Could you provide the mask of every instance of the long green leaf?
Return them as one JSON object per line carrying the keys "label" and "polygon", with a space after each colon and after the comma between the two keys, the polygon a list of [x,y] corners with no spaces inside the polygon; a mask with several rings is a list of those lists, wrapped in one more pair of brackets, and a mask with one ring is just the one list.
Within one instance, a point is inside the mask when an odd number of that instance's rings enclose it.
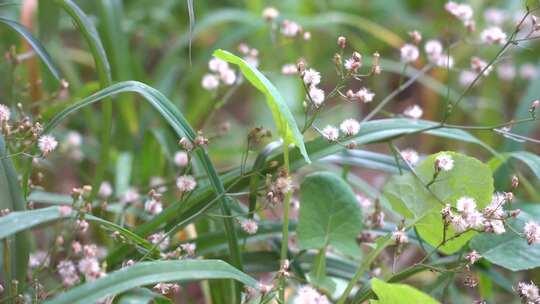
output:
{"label": "long green leaf", "polygon": [[110,273],[106,276],[93,282],[89,282],[72,289],[45,303],[50,304],[79,304],[93,303],[109,295],[118,294],[131,289],[135,287],[163,282],[178,281],[190,281],[212,279],[233,279],[249,286],[256,287],[258,282],[246,274],[238,270],[226,263],[220,260],[184,260],[180,261],[167,261],[147,262],[139,263],[129,267]]}
{"label": "long green leaf", "polygon": [[304,143],[303,138],[293,116],[284,99],[274,85],[259,71],[254,67],[250,65],[242,59],[229,52],[222,50],[215,50],[214,56],[230,63],[237,65],[245,77],[251,84],[265,95],[267,102],[267,104],[271,111],[277,129],[285,142],[295,144],[299,149],[305,160],[309,163],[310,161]]}
{"label": "long green leaf", "polygon": [[[29,236],[25,231],[17,234],[12,238],[5,239],[2,244],[3,258],[1,271],[5,274],[4,278],[7,283],[8,291],[12,280],[16,279],[20,282],[25,282],[30,247],[29,240]],[[7,149],[2,136],[0,136],[0,209],[8,209],[11,211],[25,211],[25,203],[16,173],[10,158],[5,156],[9,153]],[[0,227],[0,230],[7,229],[7,227]]]}
{"label": "long green leaf", "polygon": [[7,19],[3,17],[0,17],[0,22],[10,27],[17,32],[31,45],[33,49],[45,64],[49,70],[56,79],[61,79],[60,73],[53,62],[51,57],[41,43],[22,25],[14,21]]}

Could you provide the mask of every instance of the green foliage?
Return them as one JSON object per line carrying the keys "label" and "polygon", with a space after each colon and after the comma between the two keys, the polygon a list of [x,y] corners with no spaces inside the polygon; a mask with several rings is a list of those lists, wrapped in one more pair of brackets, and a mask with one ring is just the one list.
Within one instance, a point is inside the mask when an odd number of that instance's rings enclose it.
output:
{"label": "green foliage", "polygon": [[[409,219],[418,219],[416,227],[421,237],[432,246],[439,246],[443,241],[444,224],[440,212],[446,204],[451,204],[454,208],[458,199],[465,196],[475,199],[479,210],[491,202],[493,191],[493,180],[489,167],[475,159],[455,152],[441,152],[428,157],[416,167],[417,177],[410,173],[394,176],[384,188],[384,194],[396,212]],[[448,172],[443,170],[429,188],[431,192],[426,189],[426,185],[432,181],[435,169],[435,159],[442,154],[450,155],[454,161],[454,168]],[[447,242],[439,248],[443,253],[450,254],[456,252],[476,233],[471,231]],[[449,226],[446,241],[455,235],[453,228]]]}
{"label": "green foliage", "polygon": [[306,162],[310,162],[304,143],[303,137],[297,125],[295,120],[284,99],[274,85],[259,71],[240,58],[229,52],[222,50],[215,50],[214,56],[230,63],[237,65],[240,69],[242,73],[251,84],[265,95],[268,107],[270,108],[277,129],[285,143],[294,144],[299,148]]}
{"label": "green foliage", "polygon": [[92,303],[109,295],[113,295],[118,294],[136,287],[163,282],[191,280],[222,279],[234,279],[252,287],[256,287],[258,282],[254,279],[224,262],[219,260],[184,260],[180,261],[168,261],[144,262],[110,273],[106,276],[95,281],[87,283],[72,289],[45,303],[50,304],[77,304]]}
{"label": "green foliage", "polygon": [[378,300],[371,300],[370,303],[377,304],[394,304],[398,303],[403,304],[416,304],[420,303],[425,304],[436,304],[440,303],[428,295],[406,284],[390,284],[376,278],[371,279],[371,287],[377,296]]}

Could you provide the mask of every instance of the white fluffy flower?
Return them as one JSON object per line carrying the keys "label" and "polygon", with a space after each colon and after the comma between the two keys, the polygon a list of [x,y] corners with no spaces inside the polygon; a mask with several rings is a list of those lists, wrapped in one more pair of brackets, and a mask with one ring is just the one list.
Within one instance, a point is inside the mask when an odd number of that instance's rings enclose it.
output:
{"label": "white fluffy flower", "polygon": [[281,73],[285,75],[293,75],[298,73],[297,65],[290,63],[288,64],[283,65],[281,69]]}
{"label": "white fluffy flower", "polygon": [[376,94],[372,92],[368,89],[364,87],[355,93],[355,97],[358,98],[359,101],[366,103],[368,103],[372,101],[375,95]]}
{"label": "white fluffy flower", "polygon": [[488,76],[492,70],[494,66],[488,66],[488,62],[485,61],[478,57],[472,57],[471,60],[471,69],[477,73],[483,73],[483,76]]}
{"label": "white fluffy flower", "polygon": [[481,39],[484,43],[493,44],[502,44],[506,43],[507,37],[506,33],[503,32],[500,28],[496,26],[492,26],[482,31],[480,35]]}
{"label": "white fluffy flower", "polygon": [[219,79],[216,75],[212,74],[205,74],[202,79],[201,84],[204,89],[209,90],[215,90],[219,85]]}
{"label": "white fluffy flower", "polygon": [[325,92],[321,89],[318,88],[314,86],[311,86],[309,90],[309,94],[310,100],[314,103],[315,107],[317,107],[321,106],[325,99]]}
{"label": "white fluffy flower", "polygon": [[489,205],[484,208],[484,213],[490,217],[497,217],[499,218],[503,216],[504,212],[503,207],[506,201],[506,197],[503,193],[497,192],[492,195],[492,199]]}
{"label": "white fluffy flower", "polygon": [[303,79],[305,83],[306,84],[312,86],[318,85],[319,84],[321,80],[321,76],[319,72],[314,69],[310,68],[311,69],[307,69],[304,73]]}
{"label": "white fluffy flower", "polygon": [[403,158],[405,160],[411,165],[413,166],[417,164],[419,160],[419,155],[415,150],[411,149],[405,149],[401,151],[401,155]]}
{"label": "white fluffy flower", "polygon": [[392,233],[391,239],[392,238],[396,243],[400,244],[407,243],[408,241],[408,237],[404,229],[395,229]]}
{"label": "white fluffy flower", "polygon": [[98,261],[97,258],[93,257],[84,257],[79,261],[78,266],[79,272],[80,272],[85,275],[86,280],[94,280],[102,276],[102,271]]}
{"label": "white fluffy flower", "polygon": [[524,229],[524,233],[526,238],[529,245],[540,242],[540,227],[537,223],[533,221],[530,221],[525,224]]}
{"label": "white fluffy flower", "polygon": [[63,143],[64,143],[65,146],[69,148],[77,148],[81,146],[82,144],[82,137],[80,133],[75,131],[69,131],[66,135],[66,136]]}
{"label": "white fluffy flower", "polygon": [[225,70],[229,70],[229,66],[227,62],[218,58],[213,57],[209,62],[208,65],[209,69],[214,72],[220,73]]}
{"label": "white fluffy flower", "polygon": [[466,231],[468,227],[468,223],[467,222],[462,216],[458,215],[454,216],[452,216],[451,220],[451,224],[454,230],[459,233]]}
{"label": "white fluffy flower", "polygon": [[436,158],[436,162],[438,166],[438,168],[443,170],[445,171],[449,171],[453,168],[454,164],[454,161],[450,155],[445,153],[438,155]]}
{"label": "white fluffy flower", "polygon": [[251,235],[255,234],[256,233],[258,229],[258,225],[256,221],[250,219],[246,219],[246,220],[241,221],[240,225],[241,225],[242,230]]}
{"label": "white fluffy flower", "polygon": [[506,231],[504,224],[505,223],[501,220],[489,220],[487,223],[490,229],[494,233],[499,235],[505,233]]}
{"label": "white fluffy flower", "polygon": [[170,244],[170,237],[165,234],[164,232],[160,231],[149,236],[148,239],[153,245],[155,245],[159,244],[158,247],[160,250],[164,250],[168,248]]}
{"label": "white fluffy flower", "polygon": [[176,181],[176,184],[181,193],[193,191],[196,187],[197,183],[193,176],[189,175],[185,175],[178,177]]}
{"label": "white fluffy flower", "polygon": [[421,107],[415,104],[415,105],[410,106],[405,109],[403,114],[408,117],[415,119],[419,119],[423,115],[423,111]]}
{"label": "white fluffy flower", "polygon": [[263,9],[262,14],[263,18],[268,21],[271,21],[276,19],[279,15],[279,11],[274,7],[267,7]]}
{"label": "white fluffy flower", "polygon": [[327,140],[332,141],[336,141],[339,137],[339,131],[336,127],[329,125],[322,130],[323,137],[324,136]]}
{"label": "white fluffy flower", "polygon": [[466,71],[462,71],[459,76],[459,81],[460,85],[464,87],[468,86],[473,82],[477,75],[477,74],[471,71],[465,70]]}
{"label": "white fluffy flower", "polygon": [[53,136],[49,135],[42,135],[38,140],[38,147],[43,154],[45,155],[55,150],[58,145],[57,141]]}
{"label": "white fluffy flower", "polygon": [[28,266],[30,268],[35,269],[33,268],[44,267],[48,267],[50,263],[50,259],[49,254],[45,251],[40,250],[35,252],[34,252],[29,255]]}
{"label": "white fluffy flower", "polygon": [[0,104],[0,124],[4,123],[5,122],[9,121],[11,114],[10,108],[3,104]]}
{"label": "white fluffy flower", "polygon": [[184,167],[188,165],[189,159],[188,154],[184,151],[177,151],[174,155],[174,162],[176,166],[180,167]]}
{"label": "white fluffy flower", "polygon": [[282,23],[281,29],[281,33],[285,36],[290,37],[294,37],[302,31],[302,30],[301,26],[297,23],[289,20],[284,20]]}
{"label": "white fluffy flower", "polygon": [[446,10],[459,19],[464,22],[469,21],[472,19],[473,15],[473,10],[471,6],[467,4],[463,4],[450,1],[446,3],[445,8]]}
{"label": "white fluffy flower", "polygon": [[516,76],[516,69],[514,65],[509,63],[503,63],[499,65],[498,65],[496,70],[499,78],[506,81],[510,81],[514,79]]}
{"label": "white fluffy flower", "polygon": [[140,198],[140,195],[137,189],[133,187],[129,187],[121,196],[120,198],[120,202],[125,203],[132,203],[136,201]]}
{"label": "white fluffy flower", "polygon": [[539,302],[540,298],[539,290],[537,286],[532,282],[528,283],[523,282],[519,282],[517,289],[517,292],[520,297],[525,300],[527,304],[534,304]]}
{"label": "white fluffy flower", "polygon": [[456,208],[459,212],[466,213],[471,213],[475,211],[477,206],[476,202],[473,198],[469,197],[462,197],[457,200],[456,207]]}
{"label": "white fluffy flower", "polygon": [[428,40],[425,44],[424,48],[426,53],[427,54],[429,59],[432,60],[437,58],[442,54],[443,50],[443,46],[441,42],[437,40]]}
{"label": "white fluffy flower", "polygon": [[105,181],[101,183],[101,184],[98,191],[98,195],[102,198],[107,198],[111,195],[112,195],[113,190],[111,185],[109,182]]}
{"label": "white fluffy flower", "polygon": [[219,73],[221,81],[226,85],[231,85],[235,83],[236,79],[236,74],[233,70],[229,69],[224,69]]}
{"label": "white fluffy flower", "polygon": [[62,260],[58,263],[57,267],[57,271],[60,276],[62,280],[63,285],[67,287],[72,286],[78,283],[80,279],[77,270],[73,261],[69,260],[65,259],[67,260]]}
{"label": "white fluffy flower", "polygon": [[371,207],[373,205],[372,201],[368,198],[362,195],[358,194],[356,194],[356,198],[358,203],[363,209]]}
{"label": "white fluffy flower", "polygon": [[154,199],[150,199],[146,201],[144,207],[145,211],[153,215],[156,215],[162,212],[163,208],[162,203],[159,201]]}
{"label": "white fluffy flower", "polygon": [[468,227],[478,229],[482,228],[485,221],[483,214],[475,210],[472,211],[464,215],[464,219],[466,220]]}
{"label": "white fluffy flower", "polygon": [[350,118],[352,119],[347,119],[343,121],[340,125],[340,130],[345,134],[348,136],[352,136],[358,134],[358,133],[360,129],[360,124],[357,120]]}
{"label": "white fluffy flower", "polygon": [[417,60],[419,56],[419,52],[418,48],[414,45],[410,44],[405,44],[400,48],[401,60],[402,62],[407,63],[413,62]]}
{"label": "white fluffy flower", "polygon": [[305,285],[298,289],[296,297],[294,299],[293,304],[329,304],[331,303],[326,296],[321,294],[316,290],[310,286]]}
{"label": "white fluffy flower", "polygon": [[434,62],[438,67],[448,68],[452,68],[454,64],[454,60],[451,56],[444,54],[440,55]]}

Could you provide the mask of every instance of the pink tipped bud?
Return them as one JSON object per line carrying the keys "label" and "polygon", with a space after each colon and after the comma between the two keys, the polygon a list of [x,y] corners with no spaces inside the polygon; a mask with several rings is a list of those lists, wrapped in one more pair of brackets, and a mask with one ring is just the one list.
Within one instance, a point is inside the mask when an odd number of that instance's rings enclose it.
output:
{"label": "pink tipped bud", "polygon": [[420,32],[415,30],[416,31],[409,32],[409,34],[411,38],[413,43],[417,45],[422,41],[422,36]]}
{"label": "pink tipped bud", "polygon": [[339,38],[338,36],[337,42],[338,46],[342,49],[344,49],[346,46],[346,37],[342,36],[340,36]]}

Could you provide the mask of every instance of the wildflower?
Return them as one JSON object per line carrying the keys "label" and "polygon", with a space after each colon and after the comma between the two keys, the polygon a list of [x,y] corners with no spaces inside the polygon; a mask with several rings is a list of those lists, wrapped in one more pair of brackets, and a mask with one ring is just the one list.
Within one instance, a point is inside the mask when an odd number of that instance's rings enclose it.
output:
{"label": "wildflower", "polygon": [[476,229],[480,229],[483,227],[485,220],[483,214],[475,210],[472,211],[468,213],[463,214],[465,220],[466,220],[468,227]]}
{"label": "wildflower", "polygon": [[303,75],[303,79],[306,85],[314,86],[319,84],[321,80],[321,76],[319,72],[311,68],[305,71]]}
{"label": "wildflower", "polygon": [[213,58],[209,60],[208,64],[209,70],[215,72],[220,73],[229,69],[229,66],[227,62],[218,58],[213,57]]}
{"label": "wildflower", "polygon": [[311,33],[309,32],[304,32],[303,37],[304,40],[310,40],[311,38]]}
{"label": "wildflower", "polygon": [[537,223],[533,221],[530,221],[525,224],[524,229],[524,233],[526,238],[529,245],[540,242],[540,227]]}
{"label": "wildflower", "polygon": [[502,10],[497,8],[489,8],[485,10],[484,14],[484,18],[486,22],[494,25],[499,25],[503,23],[507,17],[505,11]]}
{"label": "wildflower", "polygon": [[405,149],[401,151],[401,157],[408,163],[413,166],[417,164],[419,160],[419,156],[417,152],[415,150],[411,149]]}
{"label": "wildflower", "polygon": [[44,267],[48,267],[50,263],[50,259],[49,254],[45,251],[40,250],[35,252],[34,252],[29,255],[28,266],[30,268],[35,269],[33,268]]}
{"label": "wildflower", "polygon": [[462,71],[459,76],[459,82],[461,86],[465,87],[470,85],[476,78],[477,74],[471,71],[465,70],[466,71]]}
{"label": "wildflower", "polygon": [[77,148],[81,146],[82,142],[82,138],[81,134],[75,131],[69,131],[66,136],[64,140],[64,145],[69,148]]}
{"label": "wildflower", "polygon": [[153,215],[156,215],[162,212],[163,208],[162,203],[158,200],[152,198],[146,201],[144,207],[145,211]]}
{"label": "wildflower", "polygon": [[421,41],[422,39],[422,35],[419,31],[415,30],[416,31],[409,32],[409,36],[410,36],[414,44],[418,45]]}
{"label": "wildflower", "polygon": [[352,119],[347,119],[343,121],[340,125],[340,128],[342,132],[348,136],[352,136],[358,134],[358,133],[360,129],[360,124],[357,120],[350,118]]}
{"label": "wildflower", "polygon": [[401,244],[409,242],[408,241],[408,237],[404,229],[402,227],[401,229],[397,229],[392,232],[392,236],[391,237],[397,244]]}
{"label": "wildflower", "polygon": [[9,121],[11,114],[10,108],[3,104],[0,104],[0,124],[4,123]]}
{"label": "wildflower", "polygon": [[301,27],[298,23],[288,20],[284,20],[282,23],[281,32],[284,36],[289,37],[294,37],[299,33],[303,30],[302,29]]}
{"label": "wildflower", "polygon": [[461,198],[457,200],[456,207],[456,208],[459,212],[466,213],[471,213],[475,211],[476,209],[476,202],[473,198],[467,197],[461,197]]}
{"label": "wildflower", "polygon": [[188,256],[192,257],[195,256],[196,246],[196,244],[194,243],[186,243],[180,245],[181,250]]}
{"label": "wildflower", "polygon": [[109,182],[105,181],[101,183],[98,192],[98,196],[100,196],[102,198],[107,198],[111,195],[112,195],[113,190],[111,185]]}
{"label": "wildflower", "polygon": [[454,64],[454,62],[453,57],[449,56],[450,55],[442,54],[444,55],[440,55],[434,63],[439,67],[452,68]]}
{"label": "wildflower", "polygon": [[92,244],[88,245],[84,245],[83,248],[83,253],[85,257],[96,257],[97,255],[98,248],[97,247],[95,244]]}
{"label": "wildflower", "polygon": [[168,248],[170,243],[170,237],[165,234],[165,233],[161,231],[148,236],[148,240],[154,245],[158,245],[159,250],[164,250]]}
{"label": "wildflower", "polygon": [[534,100],[531,104],[529,111],[530,112],[532,113],[536,111],[536,110],[540,104],[540,100]]}
{"label": "wildflower", "polygon": [[140,195],[137,189],[133,187],[129,187],[121,196],[120,198],[120,202],[125,204],[130,203],[132,203],[136,201],[140,198]]}
{"label": "wildflower", "polygon": [[481,38],[482,42],[489,44],[503,44],[506,42],[507,36],[500,28],[496,26],[492,26],[484,30],[481,34]]}
{"label": "wildflower", "polygon": [[464,22],[470,21],[472,18],[473,14],[473,10],[471,6],[466,4],[459,4],[455,2],[451,1],[450,1],[446,3],[445,8],[448,12],[456,17],[460,20]]}
{"label": "wildflower", "polygon": [[513,80],[516,76],[516,71],[515,66],[509,63],[503,63],[497,66],[497,74],[500,79],[508,81]]}
{"label": "wildflower", "polygon": [[318,107],[324,102],[325,98],[325,92],[321,89],[318,88],[314,86],[311,86],[309,90],[309,95],[310,99],[314,104],[315,107]]}
{"label": "wildflower", "polygon": [[273,287],[274,289],[273,285],[266,284],[260,283],[259,283],[257,287],[258,290],[263,294],[267,294],[272,291]]}
{"label": "wildflower", "polygon": [[419,56],[419,52],[418,48],[414,45],[410,44],[405,44],[405,45],[401,47],[400,51],[401,57],[401,61],[404,63],[409,63],[413,62],[417,60]]}
{"label": "wildflower", "polygon": [[250,219],[246,219],[246,220],[241,221],[241,228],[247,233],[251,235],[255,234],[256,233],[258,229],[258,225],[256,221]]}
{"label": "wildflower", "polygon": [[82,233],[85,233],[87,230],[89,226],[89,223],[87,221],[79,219],[77,219],[75,223],[75,227],[78,228],[76,229]]}
{"label": "wildflower", "polygon": [[44,156],[51,152],[55,150],[58,145],[57,141],[53,136],[49,135],[44,135],[39,138],[38,143],[38,147]]}
{"label": "wildflower", "polygon": [[69,287],[74,285],[78,283],[80,280],[77,270],[73,261],[69,260],[65,259],[67,260],[62,260],[58,263],[57,267],[57,271],[58,273],[62,279],[62,283],[65,287]]}
{"label": "wildflower", "polygon": [[298,73],[298,70],[296,65],[290,63],[288,64],[283,65],[281,69],[281,73],[285,75],[293,75]]}
{"label": "wildflower", "polygon": [[433,61],[437,59],[441,56],[443,51],[443,47],[440,41],[436,40],[428,40],[425,44],[424,48],[426,53],[427,53],[429,59]]}
{"label": "wildflower", "polygon": [[179,141],[178,143],[183,149],[187,151],[191,151],[194,147],[192,142],[186,137],[182,137]]}
{"label": "wildflower", "polygon": [[179,291],[180,287],[178,284],[170,283],[162,283],[160,282],[153,287],[153,289],[160,293],[164,295],[166,295],[172,292],[173,293]]}
{"label": "wildflower", "polygon": [[205,74],[202,79],[201,84],[204,89],[209,90],[215,90],[219,85],[219,78],[213,74]]}
{"label": "wildflower", "polygon": [[339,131],[336,127],[329,125],[322,130],[322,134],[327,140],[332,141],[336,141],[339,137]]}
{"label": "wildflower", "polygon": [[[514,175],[513,174],[511,181],[512,188],[516,189],[519,185],[519,180],[518,176]],[[536,102],[536,106],[533,107],[536,108],[540,102],[539,100],[535,100],[535,102],[533,102],[533,106]]]}
{"label": "wildflower", "polygon": [[71,244],[71,248],[73,253],[77,255],[78,254],[82,251],[82,245],[77,241],[73,241]]}
{"label": "wildflower", "polygon": [[413,119],[418,119],[423,115],[423,111],[421,107],[415,104],[406,108],[403,114],[408,117],[412,118]]}
{"label": "wildflower", "polygon": [[450,222],[455,231],[459,233],[466,231],[468,227],[468,224],[466,220],[460,215],[456,215],[451,217],[451,221]]}
{"label": "wildflower", "polygon": [[220,79],[225,85],[231,85],[235,83],[236,79],[236,75],[234,71],[230,69],[226,69],[224,70],[223,70],[219,73]]}
{"label": "wildflower", "polygon": [[363,209],[368,208],[373,205],[372,201],[368,198],[362,195],[358,194],[356,194],[356,198],[358,203]]}
{"label": "wildflower", "polygon": [[263,18],[267,21],[270,22],[274,20],[279,17],[280,12],[274,7],[265,7],[262,13]]}
{"label": "wildflower", "polygon": [[131,259],[126,260],[128,261],[123,261],[122,264],[122,268],[126,268],[134,265],[135,263],[135,261]]}
{"label": "wildflower", "polygon": [[59,214],[64,217],[69,216],[72,212],[72,207],[68,205],[63,205],[59,207]]}
{"label": "wildflower", "polygon": [[183,193],[192,191],[196,188],[197,184],[196,181],[193,176],[189,175],[185,175],[178,177],[176,181],[176,184],[179,190]]}
{"label": "wildflower", "polygon": [[436,157],[436,164],[438,169],[442,169],[444,171],[449,171],[453,168],[454,164],[454,161],[450,155],[445,153],[442,153]]}
{"label": "wildflower", "polygon": [[531,303],[529,304],[538,303],[540,300],[539,290],[538,288],[533,282],[527,283],[523,282],[519,282],[517,288],[517,292],[520,298],[521,298],[527,302],[525,303]]}
{"label": "wildflower", "polygon": [[453,217],[452,210],[452,208],[450,204],[446,204],[441,211],[441,215],[444,220],[447,221],[447,219]]}
{"label": "wildflower", "polygon": [[492,232],[498,235],[505,233],[506,231],[504,224],[504,221],[496,219],[491,219],[493,220],[489,220],[484,223],[485,228],[484,228],[486,232]]}
{"label": "wildflower", "polygon": [[487,62],[478,57],[472,57],[471,60],[471,69],[477,73],[483,73],[483,76],[488,76],[492,70],[494,66],[488,66]]}
{"label": "wildflower", "polygon": [[329,304],[331,303],[325,295],[319,293],[317,290],[310,286],[305,285],[305,286],[300,287],[297,292],[297,294],[293,301],[293,304]]}
{"label": "wildflower", "polygon": [[487,216],[492,217],[502,217],[504,212],[503,207],[503,206],[506,201],[506,196],[502,193],[497,192],[492,195],[492,199],[489,205],[484,208],[484,212]]}
{"label": "wildflower", "polygon": [[481,259],[481,256],[477,251],[473,250],[465,256],[465,259],[471,264],[475,264],[476,262],[477,261]]}
{"label": "wildflower", "polygon": [[83,274],[85,276],[86,280],[94,280],[102,276],[103,274],[97,258],[93,257],[85,257],[78,261],[78,268],[79,272]]}
{"label": "wildflower", "polygon": [[349,58],[345,60],[344,65],[344,66],[347,71],[351,71],[355,73],[357,72],[361,65],[361,61],[357,61],[352,58]]}
{"label": "wildflower", "polygon": [[342,36],[339,36],[337,40],[337,45],[342,49],[344,49],[346,46],[346,37]]}
{"label": "wildflower", "polygon": [[174,162],[176,166],[180,167],[184,167],[188,165],[189,159],[188,155],[186,152],[182,151],[177,151],[174,155]]}
{"label": "wildflower", "polygon": [[372,101],[375,95],[376,94],[372,92],[368,89],[364,87],[355,93],[355,97],[360,101],[366,103],[368,103]]}

